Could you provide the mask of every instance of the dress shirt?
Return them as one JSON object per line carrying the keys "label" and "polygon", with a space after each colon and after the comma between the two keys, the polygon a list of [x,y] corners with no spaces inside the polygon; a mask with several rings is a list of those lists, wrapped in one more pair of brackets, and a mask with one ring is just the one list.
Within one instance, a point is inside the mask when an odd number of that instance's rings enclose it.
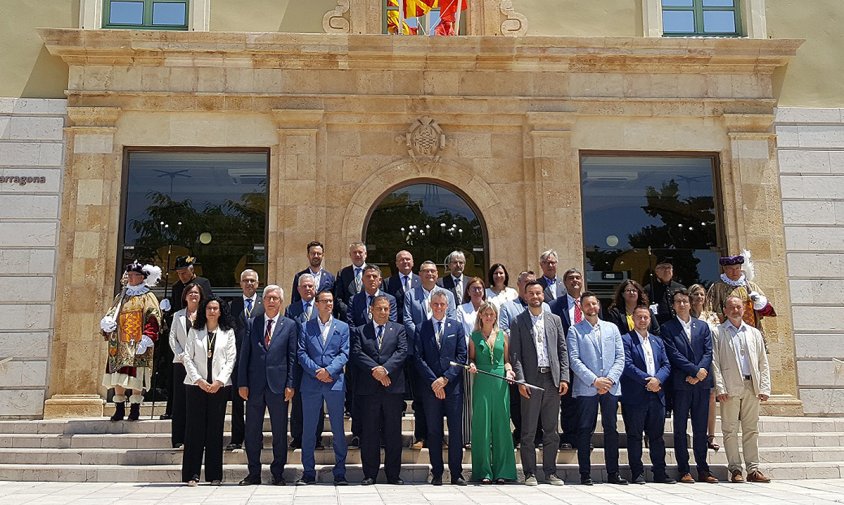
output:
{"label": "dress shirt", "polygon": [[441,342],[445,327],[444,319],[442,320],[438,320],[435,318],[431,318],[434,325],[435,335],[435,339],[438,349],[440,349],[442,342]]}
{"label": "dress shirt", "polygon": [[318,292],[320,288],[320,284],[322,275],[323,275],[324,269],[320,268],[317,272],[312,271],[309,266],[308,272],[309,271],[314,278],[315,288]]}
{"label": "dress shirt", "polygon": [[678,315],[677,319],[680,323],[690,343],[691,341],[692,318],[690,317],[688,322],[684,322]]}
{"label": "dress shirt", "polygon": [[425,305],[426,314],[428,319],[432,318],[432,310],[430,304],[430,300],[433,293],[436,287],[429,291],[422,286],[423,298]]}
{"label": "dress shirt", "polygon": [[244,314],[248,320],[251,314],[254,309],[257,295],[253,295],[252,297],[243,296],[244,306]]}
{"label": "dress shirt", "polygon": [[548,367],[550,364],[546,342],[544,315],[544,311],[542,311],[538,317],[531,314],[532,325],[532,334],[537,354],[537,364],[541,367]]}
{"label": "dress shirt", "polygon": [[637,330],[636,333],[642,346],[644,357],[645,355],[646,370],[649,377],[654,377],[656,373],[656,369],[653,351],[647,331],[644,336]]}
{"label": "dress shirt", "polygon": [[[547,288],[550,288],[551,295],[551,299],[556,299],[557,295],[557,281],[558,283],[557,277],[551,279],[545,276],[543,276],[547,283]],[[547,300],[549,304],[551,300]]]}
{"label": "dress shirt", "polygon": [[737,357],[740,364],[741,372],[742,375],[747,376],[751,375],[751,369],[748,354],[747,345],[746,324],[742,322],[741,326],[737,328],[731,323],[726,326],[730,334],[734,349],[736,349]]}
{"label": "dress shirt", "polygon": [[326,344],[328,336],[329,331],[332,323],[333,318],[331,315],[325,324],[323,324],[320,318],[317,318],[323,342],[323,347]]}
{"label": "dress shirt", "polygon": [[[272,333],[275,333],[275,329],[276,330],[279,317],[281,317],[281,313],[279,312],[275,317],[271,318],[264,314],[264,317],[263,332],[266,333],[267,327],[267,321],[272,320],[273,322],[272,329]],[[272,334],[271,333],[270,338],[272,338]]]}

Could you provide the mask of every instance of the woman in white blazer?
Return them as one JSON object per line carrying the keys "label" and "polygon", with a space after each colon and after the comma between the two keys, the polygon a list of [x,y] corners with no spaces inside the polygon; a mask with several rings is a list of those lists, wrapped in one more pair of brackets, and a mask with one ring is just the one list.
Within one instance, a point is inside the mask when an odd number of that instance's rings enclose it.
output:
{"label": "woman in white blazer", "polygon": [[185,346],[183,360],[185,368],[187,427],[184,448],[182,470],[182,480],[190,486],[197,486],[204,452],[205,456],[205,479],[213,485],[221,485],[223,474],[223,430],[227,401],[230,395],[231,377],[236,358],[236,347],[234,331],[227,304],[218,297],[213,296],[200,306],[197,319],[189,332]]}
{"label": "woman in white blazer", "polygon": [[171,439],[172,447],[177,448],[183,445],[185,434],[185,389],[184,382],[186,374],[183,362],[184,350],[188,337],[188,333],[196,319],[199,307],[205,298],[201,287],[194,283],[190,283],[184,288],[181,302],[184,308],[174,313],[171,324],[169,335],[169,344],[173,352],[172,397]]}

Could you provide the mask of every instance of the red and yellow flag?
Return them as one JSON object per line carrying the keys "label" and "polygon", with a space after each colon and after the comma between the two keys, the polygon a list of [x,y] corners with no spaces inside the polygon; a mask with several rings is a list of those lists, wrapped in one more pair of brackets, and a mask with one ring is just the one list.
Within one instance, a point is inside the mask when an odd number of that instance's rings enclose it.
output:
{"label": "red and yellow flag", "polygon": [[[399,10],[387,10],[387,21],[388,33],[393,34],[399,33],[398,26],[401,18]],[[406,22],[402,21],[402,28],[401,33],[404,35],[415,35],[417,32],[417,28],[409,26]],[[387,7],[398,7],[401,0],[387,0]],[[408,16],[404,16],[405,20]]]}
{"label": "red and yellow flag", "polygon": [[440,21],[435,30],[435,33],[440,36],[452,36],[457,35],[457,30],[455,26],[458,7],[461,11],[467,9],[468,0],[439,0],[440,14]]}

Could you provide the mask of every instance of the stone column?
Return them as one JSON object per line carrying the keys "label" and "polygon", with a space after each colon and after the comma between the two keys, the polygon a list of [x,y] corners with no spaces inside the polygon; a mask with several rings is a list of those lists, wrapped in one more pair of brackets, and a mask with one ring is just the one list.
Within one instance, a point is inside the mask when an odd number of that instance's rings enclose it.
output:
{"label": "stone column", "polygon": [[763,408],[764,413],[771,415],[803,415],[802,403],[798,398],[795,351],[786,263],[783,220],[775,135],[773,131],[773,114],[724,114],[724,120],[730,142],[728,151],[723,157],[722,180],[728,248],[730,254],[737,254],[744,248],[751,250],[756,275],[755,279],[777,311],[777,316],[764,319],[773,394]]}
{"label": "stone column", "polygon": [[49,399],[44,402],[44,418],[95,416],[103,416],[103,401],[99,393],[106,356],[106,347],[99,330],[99,321],[112,302],[115,271],[113,260],[116,251],[121,189],[121,153],[114,145],[115,124],[120,113],[118,107],[68,107],[66,170],[62,199],[60,243],[57,277],[57,301],[54,338],[51,346]]}
{"label": "stone column", "polygon": [[[278,129],[278,145],[274,152],[278,159],[278,172],[270,175],[268,238],[268,278],[288,290],[295,274],[306,266],[306,244],[313,240],[319,240],[325,244],[327,249],[338,247],[340,230],[327,230],[326,225],[326,197],[327,175],[321,166],[318,146],[324,111],[319,109],[273,109],[272,114]],[[291,293],[285,299],[291,300]],[[332,237],[328,236],[329,231],[333,233]]]}
{"label": "stone column", "polygon": [[574,112],[529,112],[526,117],[525,180],[525,213],[527,230],[534,229],[536,233],[529,233],[526,248],[527,263],[538,269],[540,252],[549,249],[556,249],[559,255],[559,275],[572,266],[583,269],[583,246],[581,197],[578,152],[572,146],[572,136],[575,120]]}

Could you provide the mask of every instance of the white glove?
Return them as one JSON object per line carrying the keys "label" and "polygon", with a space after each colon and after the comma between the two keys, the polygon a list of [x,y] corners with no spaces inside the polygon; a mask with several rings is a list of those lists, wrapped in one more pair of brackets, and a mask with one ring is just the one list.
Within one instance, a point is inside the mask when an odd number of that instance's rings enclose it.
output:
{"label": "white glove", "polygon": [[144,354],[148,348],[154,345],[153,341],[147,335],[143,335],[142,340],[138,344],[136,350],[136,354],[139,355]]}
{"label": "white glove", "polygon": [[113,317],[109,316],[105,316],[101,319],[100,324],[101,330],[106,333],[111,333],[117,329],[117,325],[116,321]]}
{"label": "white glove", "polygon": [[165,312],[167,312],[171,310],[171,304],[169,300],[170,299],[164,298],[160,303],[160,309]]}
{"label": "white glove", "polygon": [[658,304],[651,304],[649,307],[654,314],[655,315],[659,314],[658,313]]}
{"label": "white glove", "polygon": [[753,302],[753,308],[758,311],[762,310],[768,305],[768,301],[766,297],[754,291],[748,293],[750,298]]}

